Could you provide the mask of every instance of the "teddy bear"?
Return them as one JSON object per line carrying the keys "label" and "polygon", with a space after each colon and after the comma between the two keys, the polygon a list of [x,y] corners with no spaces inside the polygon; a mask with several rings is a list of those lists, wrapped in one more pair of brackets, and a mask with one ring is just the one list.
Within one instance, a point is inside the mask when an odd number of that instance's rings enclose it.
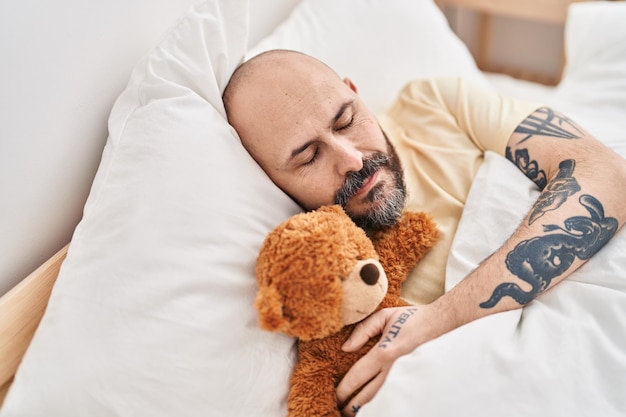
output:
{"label": "teddy bear", "polygon": [[261,328],[266,330],[284,333],[297,339],[297,360],[289,382],[287,406],[289,416],[341,416],[335,389],[350,367],[374,345],[380,337],[373,338],[358,352],[343,352],[341,347],[358,323],[379,309],[407,305],[401,298],[401,287],[408,274],[438,239],[438,229],[431,217],[421,212],[404,212],[396,225],[367,234],[353,222],[338,204],[294,215],[271,231],[267,236],[258,255],[256,267],[258,290],[255,302]]}

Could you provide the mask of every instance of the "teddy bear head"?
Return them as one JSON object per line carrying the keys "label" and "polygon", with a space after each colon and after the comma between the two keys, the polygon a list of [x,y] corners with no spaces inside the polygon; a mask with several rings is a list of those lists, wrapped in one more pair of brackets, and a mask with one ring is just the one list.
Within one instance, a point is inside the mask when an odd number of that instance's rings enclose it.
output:
{"label": "teddy bear head", "polygon": [[259,289],[255,303],[262,328],[272,331],[278,331],[303,340],[319,339],[338,332],[343,326],[360,321],[375,310],[387,294],[388,281],[372,242],[361,228],[357,227],[340,206],[327,206],[314,211],[295,215],[275,228],[266,238],[258,256],[256,271]]}

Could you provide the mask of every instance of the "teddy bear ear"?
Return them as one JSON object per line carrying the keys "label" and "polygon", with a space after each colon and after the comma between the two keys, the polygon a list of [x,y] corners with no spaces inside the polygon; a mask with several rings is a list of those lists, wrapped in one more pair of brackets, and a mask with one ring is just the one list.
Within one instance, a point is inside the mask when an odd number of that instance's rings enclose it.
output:
{"label": "teddy bear ear", "polygon": [[259,321],[261,328],[270,331],[285,331],[288,323],[283,314],[282,298],[277,290],[273,287],[262,287],[257,293],[255,305],[259,315]]}

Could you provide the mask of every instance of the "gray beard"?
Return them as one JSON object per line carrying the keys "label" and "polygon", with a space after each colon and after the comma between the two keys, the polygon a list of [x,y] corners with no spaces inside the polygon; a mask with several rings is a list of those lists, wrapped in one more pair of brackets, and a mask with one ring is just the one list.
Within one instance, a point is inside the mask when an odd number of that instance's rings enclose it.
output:
{"label": "gray beard", "polygon": [[[343,186],[336,195],[335,203],[341,205],[347,213],[358,226],[364,229],[375,230],[395,225],[403,210],[406,197],[406,189],[403,177],[403,171],[396,153],[390,142],[387,139],[389,155],[378,153],[364,160],[362,169],[357,172],[352,172],[348,174]],[[392,174],[394,181],[393,188],[385,199],[384,188],[386,184],[382,182],[378,184],[368,192],[367,197],[376,207],[370,210],[364,215],[356,215],[348,211],[346,207],[347,203],[358,191],[366,180],[377,171],[386,167]]]}
{"label": "gray beard", "polygon": [[395,225],[397,221],[402,213],[404,206],[406,194],[404,187],[398,187],[396,183],[394,187],[386,198],[383,193],[384,183],[379,183],[367,195],[368,200],[375,203],[376,207],[370,210],[364,215],[353,215],[347,211],[347,213],[358,226],[367,230],[376,230]]}

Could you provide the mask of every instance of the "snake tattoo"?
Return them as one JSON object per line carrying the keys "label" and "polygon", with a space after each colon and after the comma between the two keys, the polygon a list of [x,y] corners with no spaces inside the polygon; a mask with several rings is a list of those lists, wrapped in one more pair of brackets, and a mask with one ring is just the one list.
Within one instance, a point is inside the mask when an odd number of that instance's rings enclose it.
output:
{"label": "snake tattoo", "polygon": [[584,193],[579,199],[580,204],[588,211],[590,217],[582,216],[574,216],[565,220],[564,227],[553,225],[544,226],[544,232],[557,232],[532,238],[521,242],[506,256],[506,267],[510,272],[532,286],[531,290],[525,291],[515,283],[509,282],[498,285],[493,292],[490,299],[480,304],[481,308],[493,308],[504,296],[509,296],[522,305],[529,303],[540,293],[548,288],[553,278],[557,277],[569,268],[576,259],[585,260],[591,257],[605,245],[617,231],[618,223],[616,219],[611,217],[605,217],[603,205],[594,197]]}

